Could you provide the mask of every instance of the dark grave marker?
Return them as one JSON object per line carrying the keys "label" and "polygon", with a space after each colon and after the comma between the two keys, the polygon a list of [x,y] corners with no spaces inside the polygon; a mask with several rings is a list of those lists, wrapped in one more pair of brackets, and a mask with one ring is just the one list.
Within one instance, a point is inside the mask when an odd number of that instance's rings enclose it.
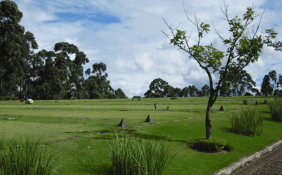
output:
{"label": "dark grave marker", "polygon": [[259,104],[256,100],[255,105],[259,105]]}
{"label": "dark grave marker", "polygon": [[247,100],[244,100],[243,103],[245,105],[247,105]]}
{"label": "dark grave marker", "polygon": [[104,119],[100,119],[106,121],[108,120],[112,120],[111,119],[105,118]]}
{"label": "dark grave marker", "polygon": [[124,119],[123,118],[119,124],[119,126],[123,127],[127,127],[127,125]]}
{"label": "dark grave marker", "polygon": [[267,100],[265,99],[266,100],[262,103],[264,104],[268,104]]}
{"label": "dark grave marker", "polygon": [[85,117],[81,117],[77,119],[82,120],[89,119]]}
{"label": "dark grave marker", "polygon": [[153,122],[153,121],[150,116],[151,115],[148,115],[145,121],[146,122]]}
{"label": "dark grave marker", "polygon": [[225,107],[224,109],[223,104],[219,110],[220,111],[225,111]]}

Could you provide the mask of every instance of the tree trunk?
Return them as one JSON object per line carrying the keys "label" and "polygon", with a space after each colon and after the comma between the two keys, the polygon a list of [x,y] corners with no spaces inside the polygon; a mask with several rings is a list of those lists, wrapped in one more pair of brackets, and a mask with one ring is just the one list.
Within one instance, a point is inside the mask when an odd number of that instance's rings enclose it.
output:
{"label": "tree trunk", "polygon": [[210,95],[209,101],[207,106],[206,115],[205,123],[206,129],[206,139],[209,139],[209,141],[212,137],[212,127],[210,117],[210,113],[212,105],[211,100],[212,102],[212,99]]}

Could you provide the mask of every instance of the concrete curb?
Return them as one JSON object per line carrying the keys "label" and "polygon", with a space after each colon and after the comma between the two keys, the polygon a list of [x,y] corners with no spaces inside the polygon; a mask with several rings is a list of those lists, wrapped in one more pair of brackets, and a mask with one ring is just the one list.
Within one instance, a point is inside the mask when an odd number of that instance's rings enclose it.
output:
{"label": "concrete curb", "polygon": [[213,174],[214,175],[229,175],[236,170],[243,167],[248,163],[257,159],[258,159],[265,154],[270,152],[274,149],[282,145],[282,140],[280,140],[274,143],[269,146],[268,146],[264,149],[249,156],[244,157],[237,162],[233,163],[229,166]]}

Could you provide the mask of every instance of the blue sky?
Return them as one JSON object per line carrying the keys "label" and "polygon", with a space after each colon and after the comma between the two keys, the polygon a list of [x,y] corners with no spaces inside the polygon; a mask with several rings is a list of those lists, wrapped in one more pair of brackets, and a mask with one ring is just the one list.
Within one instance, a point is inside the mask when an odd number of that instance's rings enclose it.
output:
{"label": "blue sky", "polygon": [[[164,18],[169,24],[182,30],[193,31],[190,44],[195,44],[196,29],[187,19],[183,9],[183,1],[185,7],[188,11],[188,14],[193,20],[195,13],[202,22],[211,24],[214,23],[216,28],[223,37],[229,37],[228,24],[219,17],[224,17],[220,9],[224,4],[223,0],[192,0],[188,1],[172,0],[144,0],[140,1],[132,0],[86,0],[82,1],[68,0],[47,0],[15,0],[21,12],[23,12],[23,17],[20,24],[24,26],[26,30],[33,33],[39,46],[37,52],[43,49],[49,50],[53,50],[56,43],[61,42],[68,42],[75,45],[86,54],[90,61],[83,69],[91,68],[94,63],[103,62],[107,65],[107,71],[111,84],[114,89],[121,88],[127,96],[131,97],[135,95],[143,95],[149,88],[150,83],[156,78],[162,78],[174,87],[182,88],[193,84],[200,88],[209,82],[207,74],[199,66],[196,61],[191,58],[184,52],[171,45],[168,39],[161,31],[161,30],[170,35],[169,30],[162,19]],[[273,28],[279,33],[277,40],[282,42],[282,22],[281,1],[275,0],[257,0],[253,1],[239,0],[225,0],[225,3],[229,5],[228,11],[230,19],[238,15],[240,18],[246,10],[246,8],[251,6],[255,3],[256,8],[255,11],[260,13],[266,8],[267,11],[263,17],[261,24],[262,31],[268,28]],[[246,67],[245,69],[257,83],[257,88],[260,89],[261,82],[264,76],[272,70],[276,70],[277,74],[282,74],[282,52],[276,52],[274,49],[265,47],[258,61]],[[212,27],[209,34],[205,34],[202,40],[202,45],[209,45],[211,42],[217,49],[225,52],[226,48],[222,42],[215,33]],[[215,82],[219,81],[216,73],[213,77]],[[253,22],[256,24],[257,20]]]}

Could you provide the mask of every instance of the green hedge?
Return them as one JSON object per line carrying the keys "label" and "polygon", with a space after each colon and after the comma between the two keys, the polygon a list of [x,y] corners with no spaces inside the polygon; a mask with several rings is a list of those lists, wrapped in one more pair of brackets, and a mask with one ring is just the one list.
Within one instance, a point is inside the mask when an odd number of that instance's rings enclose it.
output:
{"label": "green hedge", "polygon": [[224,148],[226,144],[225,140],[219,139],[211,139],[209,140],[205,138],[198,138],[194,140],[193,147],[198,150],[208,152],[216,152],[224,149]]}
{"label": "green hedge", "polygon": [[0,101],[7,100],[7,101],[10,100],[16,100],[16,97],[10,96],[0,96]]}

